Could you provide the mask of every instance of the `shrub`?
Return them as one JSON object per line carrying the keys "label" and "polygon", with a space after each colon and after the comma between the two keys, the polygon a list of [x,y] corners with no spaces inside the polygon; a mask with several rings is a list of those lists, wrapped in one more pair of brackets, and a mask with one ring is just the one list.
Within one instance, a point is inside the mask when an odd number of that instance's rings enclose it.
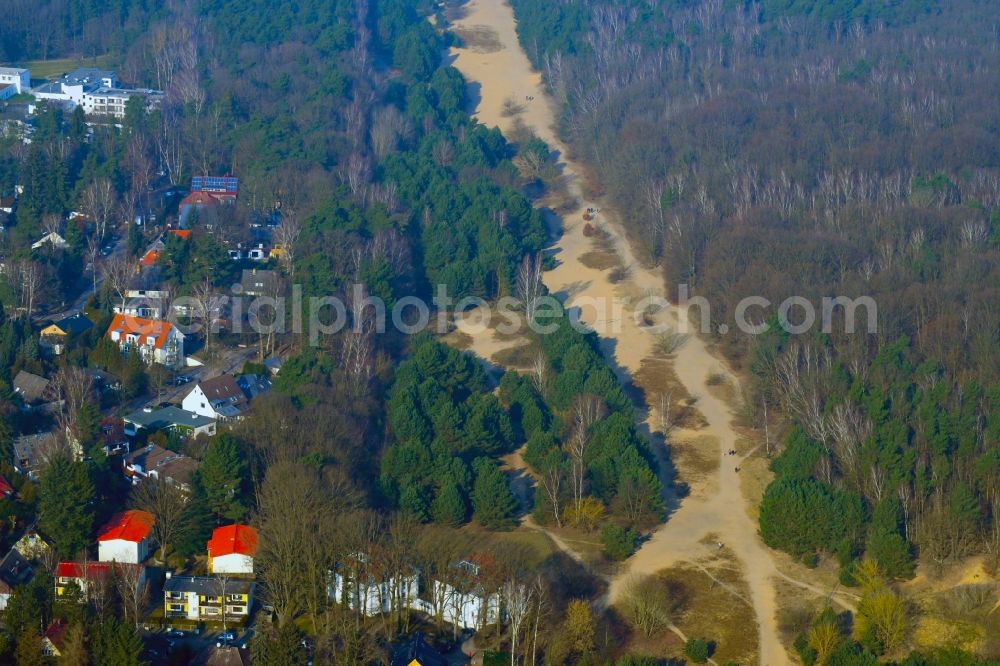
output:
{"label": "shrub", "polygon": [[605,524],[600,531],[599,538],[604,550],[604,554],[610,559],[616,561],[621,561],[627,558],[633,551],[636,539],[636,535],[633,529],[626,530],[620,526],[613,524]]}
{"label": "shrub", "polygon": [[660,354],[668,356],[677,352],[686,343],[690,336],[689,334],[683,334],[668,328],[668,330],[658,335],[654,344],[655,351]]}
{"label": "shrub", "polygon": [[711,655],[710,643],[703,639],[689,639],[685,646],[685,655],[695,663],[705,663]]}

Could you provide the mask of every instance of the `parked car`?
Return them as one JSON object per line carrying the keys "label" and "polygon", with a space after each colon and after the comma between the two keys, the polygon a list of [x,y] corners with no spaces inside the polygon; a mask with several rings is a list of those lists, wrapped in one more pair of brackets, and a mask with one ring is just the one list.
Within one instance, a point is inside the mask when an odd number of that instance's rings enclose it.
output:
{"label": "parked car", "polygon": [[183,385],[192,381],[191,377],[187,375],[179,375],[174,379],[174,383],[177,387]]}
{"label": "parked car", "polygon": [[230,631],[226,631],[219,634],[218,639],[220,641],[229,642],[235,640],[235,636],[234,632]]}

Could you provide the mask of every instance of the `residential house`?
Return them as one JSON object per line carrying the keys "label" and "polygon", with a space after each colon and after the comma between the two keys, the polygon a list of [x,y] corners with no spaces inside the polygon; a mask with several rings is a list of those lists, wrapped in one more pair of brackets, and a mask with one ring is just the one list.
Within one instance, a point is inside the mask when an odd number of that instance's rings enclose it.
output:
{"label": "residential house", "polygon": [[164,614],[167,619],[176,618],[198,621],[222,621],[224,612],[226,621],[245,622],[249,617],[256,585],[253,581],[216,576],[173,576],[168,573],[168,577],[163,586],[164,600]]}
{"label": "residential house", "polygon": [[207,228],[211,228],[215,222],[216,214],[215,209],[221,204],[218,200],[207,192],[193,191],[182,199],[178,206],[178,225],[181,230],[187,230],[191,224],[191,215],[195,214],[196,219]]}
{"label": "residential house", "polygon": [[175,431],[184,436],[204,434],[213,436],[216,432],[216,419],[194,413],[188,410],[172,406],[159,409],[145,408],[129,414],[124,417],[124,434],[130,437],[136,437],[141,429],[151,433],[160,430]]}
{"label": "residential house", "polygon": [[13,196],[2,196],[0,199],[0,212],[9,215],[13,214],[17,199]]}
{"label": "residential house", "polygon": [[252,527],[239,524],[234,524],[216,528],[207,544],[208,560],[207,568],[209,573],[222,574],[252,575],[254,571],[254,557],[257,551],[258,537],[257,531]]}
{"label": "residential house", "polygon": [[16,94],[20,94],[30,92],[31,88],[30,81],[30,73],[28,69],[7,67],[0,67],[0,85],[8,85],[13,86]]}
{"label": "residential house", "polygon": [[31,580],[34,570],[30,563],[15,547],[10,550],[0,562],[0,610],[4,610],[15,587],[22,585]]}
{"label": "residential house", "polygon": [[271,356],[265,360],[263,364],[272,376],[276,376],[279,374],[284,362],[283,358],[279,356]]}
{"label": "residential house", "polygon": [[48,349],[57,355],[62,354],[70,340],[93,328],[93,322],[79,312],[44,327],[39,333],[39,343],[42,348]]}
{"label": "residential house", "polygon": [[447,666],[448,661],[429,645],[422,634],[418,632],[406,643],[394,652],[390,662],[390,666]]}
{"label": "residential house", "polygon": [[121,382],[118,378],[103,370],[96,368],[87,368],[86,371],[92,377],[95,388],[102,394],[109,392],[119,391],[122,387]]}
{"label": "residential house", "polygon": [[67,247],[67,241],[59,234],[55,232],[50,232],[39,240],[32,244],[31,249],[39,249],[47,244],[58,249],[63,249]]}
{"label": "residential house", "polygon": [[421,610],[432,615],[439,613],[444,621],[463,628],[481,629],[487,625],[498,621],[500,610],[500,592],[486,590],[480,579],[480,565],[473,561],[463,560],[455,565],[452,573],[446,581],[431,580],[429,592],[432,600],[428,605],[424,599]]}
{"label": "residential house", "polygon": [[65,75],[61,79],[47,83],[31,91],[35,98],[40,101],[47,100],[62,104],[71,109],[80,105],[88,115],[110,116],[116,119],[124,119],[128,101],[133,97],[139,96],[145,98],[147,108],[159,103],[163,97],[162,91],[146,89],[122,89],[113,71],[90,68],[79,68]]}
{"label": "residential house", "polygon": [[155,519],[151,513],[139,510],[130,510],[114,515],[102,529],[97,539],[99,552],[98,559],[102,562],[117,562],[139,564],[147,558],[151,549],[152,531]]}
{"label": "residential house", "polygon": [[210,654],[205,662],[205,666],[250,666],[251,662],[250,653],[245,649],[239,648],[232,646],[212,647]]}
{"label": "residential house", "polygon": [[126,298],[124,304],[118,303],[113,308],[114,312],[129,316],[155,320],[162,319],[165,314],[164,306],[161,301],[149,299],[133,298]]}
{"label": "residential house", "polygon": [[38,471],[51,454],[63,446],[59,433],[49,431],[20,436],[13,440],[13,466],[16,471],[27,476],[32,480],[36,479]]}
{"label": "residential house", "polygon": [[142,318],[119,313],[115,315],[106,335],[119,346],[126,355],[134,350],[138,351],[146,363],[157,363],[173,368],[183,367],[185,363],[184,350],[184,335],[168,321]]}
{"label": "residential house", "polygon": [[141,269],[145,269],[153,267],[157,265],[162,249],[150,248],[141,256],[139,263]]}
{"label": "residential house", "polygon": [[246,258],[253,261],[263,262],[268,260],[270,257],[270,249],[265,248],[264,244],[258,244],[246,251]]}
{"label": "residential house", "polygon": [[196,176],[191,179],[191,192],[201,192],[206,193],[221,202],[226,202],[230,203],[235,201],[238,195],[239,189],[239,183],[237,178],[229,175],[224,176]]}
{"label": "residential house", "polygon": [[65,637],[68,627],[67,621],[61,618],[52,622],[43,634],[41,651],[43,656],[51,658],[58,658],[62,656],[62,650],[64,646]]}
{"label": "residential house", "polygon": [[249,400],[253,400],[260,395],[269,392],[273,386],[269,376],[263,375],[246,374],[235,377],[237,384]]}
{"label": "residential house", "polygon": [[189,491],[191,477],[198,466],[197,462],[193,459],[178,453],[173,452],[154,444],[150,444],[129,454],[124,461],[124,472],[134,485],[149,477],[166,479],[183,490]]}
{"label": "residential house", "polygon": [[417,605],[419,589],[419,572],[415,569],[409,570],[405,575],[384,577],[372,572],[368,564],[368,556],[362,553],[356,553],[348,562],[338,563],[329,576],[328,589],[328,597],[353,609],[360,609],[365,616],[373,616],[389,613],[395,608],[403,607],[408,608]]}
{"label": "residential house", "polygon": [[184,398],[181,406],[186,410],[193,413],[218,420],[234,420],[242,417],[249,407],[249,400],[232,375],[221,375],[211,379],[199,381]]}
{"label": "residential house", "polygon": [[276,271],[255,269],[243,269],[240,282],[241,294],[245,296],[255,297],[266,296],[277,296],[278,292],[279,282]]}
{"label": "residential house", "polygon": [[159,288],[160,280],[160,272],[156,264],[162,247],[162,242],[157,240],[158,247],[153,247],[144,255],[145,263],[141,262],[141,269],[130,283],[125,292],[125,300],[124,305],[119,303],[114,306],[114,312],[149,319],[162,319],[166,313],[170,295],[169,291]]}
{"label": "residential house", "polygon": [[82,594],[84,601],[89,595],[97,593],[97,588],[113,584],[112,574],[116,573],[120,579],[128,579],[130,584],[134,584],[137,592],[145,585],[147,572],[144,566],[138,564],[115,562],[87,562],[83,563],[62,561],[57,564],[53,573],[55,594],[56,599],[62,598],[74,587]]}
{"label": "residential house", "polygon": [[21,397],[22,401],[28,405],[54,401],[58,399],[58,389],[47,378],[20,369],[13,381],[14,392]]}

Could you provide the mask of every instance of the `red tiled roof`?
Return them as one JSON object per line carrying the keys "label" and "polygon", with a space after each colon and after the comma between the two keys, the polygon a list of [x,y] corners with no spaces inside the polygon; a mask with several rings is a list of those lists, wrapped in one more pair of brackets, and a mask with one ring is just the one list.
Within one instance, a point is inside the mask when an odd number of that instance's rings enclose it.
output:
{"label": "red tiled roof", "polygon": [[152,249],[149,249],[143,256],[140,260],[140,265],[144,267],[152,266],[156,264],[158,260],[160,255],[160,251]]}
{"label": "red tiled roof", "polygon": [[217,205],[218,203],[217,199],[207,192],[201,191],[196,191],[191,193],[182,199],[179,205],[181,207],[189,205],[201,206],[208,205]]}
{"label": "red tiled roof", "polygon": [[172,234],[182,239],[187,240],[191,234],[191,230],[179,229],[169,229],[168,233]]}
{"label": "red tiled roof", "polygon": [[207,544],[209,557],[218,557],[233,554],[237,554],[253,556],[257,549],[258,537],[256,529],[246,525],[234,524],[214,529],[212,537]]}
{"label": "red tiled roof", "polygon": [[219,376],[199,382],[202,391],[210,401],[216,401],[223,400],[239,406],[246,402],[246,397],[242,390],[232,375],[219,375]]}
{"label": "red tiled roof", "polygon": [[60,619],[51,623],[45,632],[44,637],[48,639],[56,648],[62,648],[64,641],[64,636],[68,627],[66,620]]}
{"label": "red tiled roof", "polygon": [[5,495],[10,494],[14,492],[14,488],[4,476],[0,474],[0,494]]}
{"label": "red tiled roof", "polygon": [[85,566],[84,563],[62,561],[57,564],[54,574],[56,578],[92,579],[106,576],[109,572],[112,566],[125,567],[132,567],[145,568],[141,565],[113,562],[87,562]]}
{"label": "red tiled roof", "polygon": [[131,510],[114,515],[101,532],[98,541],[123,540],[138,543],[145,539],[149,534],[155,521],[154,516],[148,512],[137,510]]}
{"label": "red tiled roof", "polygon": [[113,331],[118,331],[121,335],[134,334],[144,337],[149,336],[154,336],[156,349],[162,349],[174,327],[169,322],[148,319],[122,314],[116,314],[107,332],[109,338]]}
{"label": "red tiled roof", "polygon": [[80,578],[106,575],[112,563],[108,562],[89,562],[85,565],[77,562],[59,562],[55,570],[55,576],[59,578]]}

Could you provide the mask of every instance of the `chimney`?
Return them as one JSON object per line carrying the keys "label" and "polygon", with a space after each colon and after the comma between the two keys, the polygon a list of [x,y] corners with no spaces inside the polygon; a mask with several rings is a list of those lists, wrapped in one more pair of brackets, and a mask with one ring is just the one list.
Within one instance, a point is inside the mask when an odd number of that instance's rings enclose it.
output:
{"label": "chimney", "polygon": [[171,578],[172,574],[172,572],[170,571],[166,571],[165,573],[165,577],[168,581]]}

